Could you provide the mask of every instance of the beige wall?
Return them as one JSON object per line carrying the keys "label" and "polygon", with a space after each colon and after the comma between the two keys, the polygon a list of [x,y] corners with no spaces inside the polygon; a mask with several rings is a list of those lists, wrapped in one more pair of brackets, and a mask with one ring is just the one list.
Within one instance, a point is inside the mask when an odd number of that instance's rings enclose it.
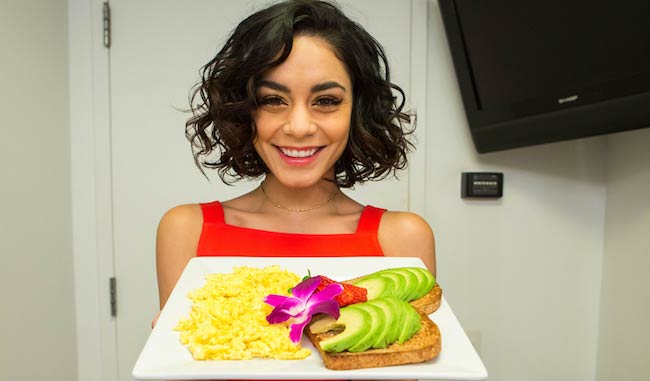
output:
{"label": "beige wall", "polygon": [[603,270],[597,376],[597,381],[620,380],[646,380],[650,371],[650,327],[650,199],[650,128],[613,135],[608,138],[606,231],[604,239],[605,247]]}
{"label": "beige wall", "polygon": [[[439,280],[457,317],[477,344],[491,380],[506,381],[591,381],[595,379],[606,196],[605,162],[606,138],[602,137],[564,142],[480,155],[476,154],[468,129],[437,3],[432,0],[429,11],[426,148],[427,162],[427,217],[436,232]],[[468,201],[460,198],[460,177],[462,171],[493,171],[505,173],[504,197],[496,201]]]}
{"label": "beige wall", "polygon": [[[436,2],[431,1],[429,18],[428,93],[426,137],[427,157],[427,217],[437,233],[440,282],[453,309],[478,346],[492,380],[585,380],[639,379],[650,370],[648,363],[650,264],[650,204],[646,199],[650,183],[650,156],[644,142],[650,141],[650,129],[484,155],[475,155],[466,126]],[[0,142],[0,251],[2,255],[0,294],[5,302],[0,319],[0,380],[76,380],[76,363],[72,274],[67,70],[66,1],[0,1],[0,127],[3,133]],[[506,174],[504,198],[495,202],[472,202],[459,199],[460,172],[470,170],[498,170]]]}
{"label": "beige wall", "polygon": [[70,185],[67,53],[67,4],[65,0],[11,0],[0,2],[0,126],[2,132],[0,136],[0,251],[0,297],[3,304],[0,315],[0,380],[40,380],[67,381],[76,380],[76,350],[73,293],[73,269],[71,247]]}

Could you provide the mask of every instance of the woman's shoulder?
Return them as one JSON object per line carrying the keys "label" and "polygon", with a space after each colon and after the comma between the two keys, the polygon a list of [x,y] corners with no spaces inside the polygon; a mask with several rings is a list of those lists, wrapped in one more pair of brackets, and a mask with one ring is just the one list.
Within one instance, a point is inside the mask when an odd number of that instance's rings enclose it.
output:
{"label": "woman's shoulder", "polygon": [[418,214],[410,212],[386,211],[383,216],[378,231],[378,239],[383,251],[386,256],[407,257],[420,257],[431,271],[435,271],[435,243],[433,231],[427,221]]}
{"label": "woman's shoulder", "polygon": [[156,242],[158,259],[169,257],[175,260],[187,259],[196,255],[196,250],[202,229],[203,224],[203,220],[201,208],[199,204],[186,204],[173,207],[166,212],[162,217],[158,226],[156,238]]}
{"label": "woman's shoulder", "polygon": [[184,204],[175,206],[168,210],[164,213],[161,219],[161,223],[178,224],[190,223],[195,222],[196,219],[202,219],[202,212],[201,205],[196,203],[192,204]]}
{"label": "woman's shoulder", "polygon": [[198,204],[184,204],[173,207],[164,213],[159,223],[158,230],[158,234],[171,235],[179,235],[200,230],[203,222],[203,218],[201,206]]}
{"label": "woman's shoulder", "polygon": [[160,306],[164,305],[170,293],[188,261],[196,255],[198,243],[202,228],[203,220],[200,204],[187,204],[173,207],[163,215],[158,226],[156,238],[156,259],[160,301]]}
{"label": "woman's shoulder", "polygon": [[400,211],[387,211],[383,213],[380,230],[384,230],[387,234],[399,236],[395,238],[402,238],[409,239],[433,234],[430,226],[426,220],[416,213]]}

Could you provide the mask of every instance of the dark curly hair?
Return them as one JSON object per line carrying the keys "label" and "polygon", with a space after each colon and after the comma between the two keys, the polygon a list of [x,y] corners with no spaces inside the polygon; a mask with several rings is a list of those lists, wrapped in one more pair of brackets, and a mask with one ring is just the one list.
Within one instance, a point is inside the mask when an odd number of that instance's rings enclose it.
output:
{"label": "dark curly hair", "polygon": [[[222,180],[229,185],[234,180],[257,177],[270,171],[254,149],[255,129],[251,114],[257,107],[256,88],[264,73],[285,61],[291,52],[294,37],[299,35],[318,36],[328,42],[337,56],[344,64],[351,78],[353,90],[353,101],[349,139],[345,150],[335,165],[335,181],[339,187],[350,188],[356,183],[383,178],[407,166],[407,153],[413,146],[409,139],[413,128],[409,127],[412,116],[402,111],[405,100],[404,92],[400,87],[390,82],[390,71],[385,53],[381,45],[359,25],[346,17],[336,5],[325,1],[303,0],[290,0],[275,4],[248,17],[237,26],[215,57],[201,69],[201,80],[193,89],[190,95],[193,115],[186,123],[186,136],[192,145],[195,163],[203,173],[203,167],[217,170]],[[393,91],[399,94],[400,99],[394,96]]]}

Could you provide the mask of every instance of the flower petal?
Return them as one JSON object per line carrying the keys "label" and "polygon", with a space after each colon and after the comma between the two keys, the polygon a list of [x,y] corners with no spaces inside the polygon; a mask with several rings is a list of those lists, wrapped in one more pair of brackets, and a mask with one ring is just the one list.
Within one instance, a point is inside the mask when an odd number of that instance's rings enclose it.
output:
{"label": "flower petal", "polygon": [[299,323],[295,323],[290,325],[290,338],[293,343],[298,344],[301,340],[302,335],[305,327],[311,320],[312,316],[310,315],[306,315],[307,318],[303,321]]}
{"label": "flower petal", "polygon": [[270,314],[266,316],[266,320],[271,324],[280,323],[288,320],[293,317],[284,309],[275,308]]}
{"label": "flower petal", "polygon": [[312,295],[307,304],[311,304],[313,300],[313,302],[317,303],[324,300],[331,300],[336,296],[342,293],[343,289],[343,285],[333,283],[326,286],[321,290]]}
{"label": "flower petal", "polygon": [[272,294],[265,297],[264,301],[268,304],[280,309],[290,310],[299,307],[302,311],[304,302],[298,298]]}
{"label": "flower petal", "polygon": [[291,298],[292,297],[282,295],[270,294],[265,297],[263,301],[268,304],[274,307],[278,306],[284,302],[289,298]]}
{"label": "flower petal", "polygon": [[305,305],[302,300],[294,297],[290,297],[279,295],[271,294],[264,298],[264,301],[269,304],[274,303],[278,303],[270,314],[266,318],[270,324],[283,322],[301,313],[305,310]]}
{"label": "flower petal", "polygon": [[338,302],[332,299],[328,299],[330,300],[325,300],[311,306],[307,306],[307,313],[311,316],[320,313],[324,313],[329,315],[336,319],[338,319],[340,315],[340,308]]}
{"label": "flower petal", "polygon": [[320,283],[320,277],[312,277],[305,280],[300,283],[293,288],[292,293],[295,297],[305,301],[312,295],[317,288]]}
{"label": "flower petal", "polygon": [[[292,342],[299,343],[305,327],[312,319],[313,315],[320,313],[325,313],[335,318],[340,317],[340,309],[338,303],[330,297],[329,299],[315,297],[322,292],[314,294],[303,311],[294,317],[293,322],[290,326],[290,338]],[[336,295],[341,292],[334,290],[335,294]],[[327,293],[331,295],[331,291]],[[339,285],[338,285],[341,289],[343,288]]]}
{"label": "flower petal", "polygon": [[326,286],[320,291],[316,291],[321,281],[321,277],[317,276],[306,279],[294,287],[291,292],[294,296],[286,296],[271,294],[264,298],[264,302],[275,307],[273,311],[266,317],[267,321],[272,324],[286,321],[293,318],[290,327],[290,340],[296,344],[300,342],[305,327],[311,320],[313,315],[319,313],[325,313],[337,318],[340,314],[339,305],[333,298],[344,290],[341,284],[330,284]]}

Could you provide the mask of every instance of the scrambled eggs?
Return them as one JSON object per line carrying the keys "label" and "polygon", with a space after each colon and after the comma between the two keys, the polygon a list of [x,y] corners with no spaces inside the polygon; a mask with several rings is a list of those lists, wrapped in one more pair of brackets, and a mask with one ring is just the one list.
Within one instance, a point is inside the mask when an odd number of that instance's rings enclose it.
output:
{"label": "scrambled eggs", "polygon": [[260,269],[245,266],[235,267],[233,273],[207,274],[205,287],[194,290],[187,295],[193,303],[189,317],[181,320],[175,329],[180,332],[180,342],[187,346],[196,360],[233,360],[250,359],[254,357],[281,359],[303,359],[310,355],[310,351],[292,343],[289,337],[289,324],[269,324],[265,318],[273,308],[262,301],[267,294],[288,295],[288,289],[300,282],[300,277],[277,266],[270,266]]}

